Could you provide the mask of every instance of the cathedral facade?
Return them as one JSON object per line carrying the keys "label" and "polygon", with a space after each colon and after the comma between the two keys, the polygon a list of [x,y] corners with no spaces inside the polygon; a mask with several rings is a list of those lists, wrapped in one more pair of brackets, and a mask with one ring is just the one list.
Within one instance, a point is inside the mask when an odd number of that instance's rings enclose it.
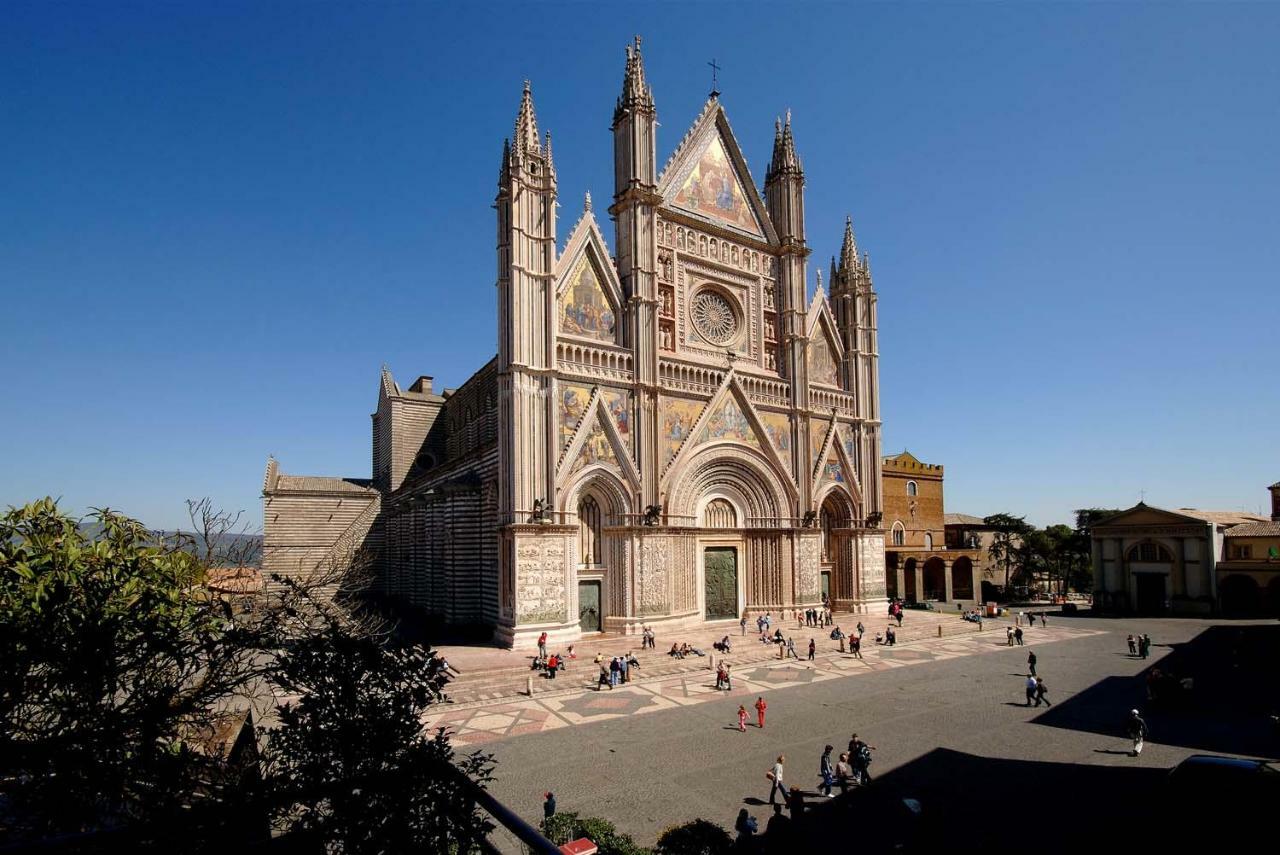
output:
{"label": "cathedral facade", "polygon": [[840,258],[831,260],[828,295],[816,271],[817,294],[807,300],[810,262],[804,213],[805,177],[788,119],[777,124],[762,195],[757,189],[715,92],[663,167],[657,162],[656,111],[638,43],[628,48],[623,84],[613,117],[612,254],[589,198],[562,243],[557,226],[557,182],[550,135],[539,135],[530,86],[525,85],[512,137],[504,143],[496,196],[498,353],[459,389],[436,392],[428,376],[403,389],[384,368],[373,423],[372,479],[288,476],[270,459],[264,486],[264,570],[301,575],[359,554],[369,556],[378,592],[453,624],[482,625],[507,645],[526,646],[544,631],[557,642],[600,631],[626,633],[793,610],[831,600],[837,610],[878,611],[885,601],[876,299],[869,267],[846,220]]}

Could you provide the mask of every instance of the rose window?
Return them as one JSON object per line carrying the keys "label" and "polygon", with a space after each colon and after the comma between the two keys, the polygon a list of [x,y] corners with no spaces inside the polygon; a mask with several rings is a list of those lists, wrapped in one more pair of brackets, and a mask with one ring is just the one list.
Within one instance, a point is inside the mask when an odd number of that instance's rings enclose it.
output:
{"label": "rose window", "polygon": [[727,299],[716,291],[704,290],[696,295],[692,303],[691,315],[695,327],[702,336],[714,344],[720,345],[727,344],[735,338],[738,332],[738,320],[735,312]]}

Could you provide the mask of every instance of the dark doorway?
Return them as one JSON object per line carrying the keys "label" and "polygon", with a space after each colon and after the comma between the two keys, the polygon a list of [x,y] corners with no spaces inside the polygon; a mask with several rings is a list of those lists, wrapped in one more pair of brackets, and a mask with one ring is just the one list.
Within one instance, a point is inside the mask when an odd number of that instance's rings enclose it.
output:
{"label": "dark doorway", "polygon": [[929,600],[946,601],[946,569],[944,561],[937,557],[931,557],[924,563],[923,572],[924,598]]}
{"label": "dark doorway", "polygon": [[1260,614],[1261,594],[1259,587],[1253,578],[1235,573],[1219,580],[1218,592],[1221,612],[1228,617],[1250,617]]}
{"label": "dark doorway", "polygon": [[1163,574],[1147,573],[1134,573],[1136,584],[1136,600],[1137,612],[1144,615],[1161,614],[1165,609],[1165,578]]}
{"label": "dark doorway", "polygon": [[917,594],[915,572],[917,563],[916,559],[912,558],[905,561],[903,579],[904,583],[903,598],[908,602],[917,602]]}
{"label": "dark doorway", "polygon": [[738,618],[736,549],[732,547],[708,547],[704,554],[705,615],[708,620]]}
{"label": "dark doorway", "polygon": [[579,581],[578,588],[580,629],[584,633],[601,632],[601,581]]}
{"label": "dark doorway", "polygon": [[821,574],[821,591],[823,602],[830,602],[831,586],[831,571],[823,571]]}

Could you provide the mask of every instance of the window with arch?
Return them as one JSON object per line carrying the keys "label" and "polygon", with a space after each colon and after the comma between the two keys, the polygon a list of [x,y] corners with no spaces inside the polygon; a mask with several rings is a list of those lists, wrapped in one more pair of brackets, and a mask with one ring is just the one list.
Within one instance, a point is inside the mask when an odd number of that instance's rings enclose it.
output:
{"label": "window with arch", "polygon": [[709,528],[737,528],[737,517],[735,508],[730,502],[722,498],[717,498],[708,502],[703,512],[703,526]]}
{"label": "window with arch", "polygon": [[905,528],[901,522],[894,522],[892,530],[892,543],[896,546],[901,546],[905,545]]}
{"label": "window with arch", "polygon": [[907,481],[906,490],[908,496],[913,497],[918,496],[918,489],[916,481]]}
{"label": "window with arch", "polygon": [[580,501],[578,509],[581,563],[587,565],[597,565],[601,563],[601,534],[602,516],[600,507],[593,496],[587,496]]}
{"label": "window with arch", "polygon": [[933,538],[931,533],[926,532],[924,538],[924,543],[925,549],[930,550],[934,548]]}

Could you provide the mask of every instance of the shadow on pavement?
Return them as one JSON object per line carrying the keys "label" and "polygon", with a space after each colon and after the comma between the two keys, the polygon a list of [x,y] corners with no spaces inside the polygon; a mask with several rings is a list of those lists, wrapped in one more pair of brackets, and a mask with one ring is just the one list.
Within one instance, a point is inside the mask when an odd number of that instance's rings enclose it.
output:
{"label": "shadow on pavement", "polygon": [[[1280,743],[1269,715],[1280,709],[1280,685],[1274,678],[1276,662],[1280,660],[1280,626],[1211,626],[1188,642],[1167,646],[1172,651],[1135,677],[1109,677],[1063,701],[1033,720],[1035,724],[1096,733],[1121,740],[1126,713],[1134,707],[1141,710],[1149,727],[1152,742],[1191,748],[1205,752],[1275,758],[1280,755]],[[1184,688],[1185,679],[1190,679],[1190,688]]]}

